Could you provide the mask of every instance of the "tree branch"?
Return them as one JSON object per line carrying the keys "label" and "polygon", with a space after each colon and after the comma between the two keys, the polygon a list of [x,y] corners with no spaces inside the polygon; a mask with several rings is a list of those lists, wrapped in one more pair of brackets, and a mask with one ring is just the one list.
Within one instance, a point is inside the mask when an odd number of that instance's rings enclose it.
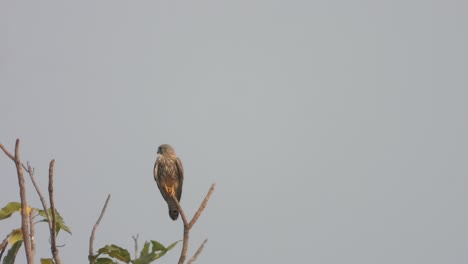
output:
{"label": "tree branch", "polygon": [[61,264],[61,261],[56,243],[56,237],[57,233],[56,228],[56,212],[54,199],[53,178],[53,173],[54,169],[55,161],[56,160],[52,159],[49,165],[49,183],[48,187],[49,195],[50,208],[52,216],[52,222],[51,224],[52,226],[50,231],[51,235],[51,249],[52,255],[56,264]]}
{"label": "tree branch", "polygon": [[[111,195],[109,194],[101,211],[100,215],[95,224],[92,230],[91,237],[90,235],[89,250],[89,257],[93,256],[94,254],[94,245],[95,233],[97,229],[97,228],[101,221],[103,217],[109,202]],[[91,261],[91,257],[90,259],[90,263],[94,263]]]}
{"label": "tree branch", "polygon": [[[31,208],[30,211],[28,218],[29,216],[29,224],[31,243],[31,250],[33,255],[35,255],[36,250],[34,222],[33,219],[34,209]],[[27,162],[27,168],[23,163],[22,165],[23,169],[29,174],[32,181],[37,192],[38,191],[39,192],[38,188],[38,187],[34,180],[34,170],[29,164],[29,162]],[[47,218],[49,227],[50,229],[50,221],[48,217]],[[40,193],[39,194],[40,198],[43,199],[43,198]],[[47,215],[47,210],[46,212],[46,217]]]}
{"label": "tree branch", "polygon": [[0,143],[0,147],[4,152],[11,160],[15,161],[15,157],[1,144]]}
{"label": "tree branch", "polygon": [[31,240],[29,226],[28,206],[26,196],[26,190],[23,172],[22,164],[20,159],[19,150],[20,141],[18,138],[15,143],[15,152],[14,156],[0,143],[0,147],[3,151],[15,164],[18,178],[18,182],[20,191],[21,209],[21,228],[24,242],[25,246],[25,251],[27,262],[29,264],[34,264],[34,254],[31,249]]}
{"label": "tree branch", "polygon": [[35,234],[34,223],[33,218],[33,214],[35,210],[32,208],[31,208],[29,213],[28,216],[30,232],[31,246],[31,251],[34,257],[36,251]]}
{"label": "tree branch", "polygon": [[189,230],[194,225],[200,216],[202,212],[205,208],[209,199],[214,191],[215,185],[215,183],[213,183],[210,188],[204,200],[195,214],[189,224]]}
{"label": "tree branch", "polygon": [[186,258],[188,248],[189,236],[189,230],[187,225],[184,225],[183,240],[182,250],[181,253],[178,264],[183,264]]}
{"label": "tree branch", "polygon": [[135,259],[139,258],[138,257],[138,242],[139,234],[135,235],[137,236],[132,236],[132,237],[134,241],[134,252],[135,250],[134,255]]}
{"label": "tree branch", "polygon": [[190,264],[194,262],[200,254],[204,248],[205,244],[207,243],[208,239],[205,239],[198,249],[194,255],[187,263],[188,264]]}
{"label": "tree branch", "polygon": [[188,221],[186,216],[183,210],[175,197],[176,196],[172,196],[172,199],[176,200],[175,201],[175,203],[180,215],[181,215],[182,220],[184,227],[187,226],[188,228],[189,224],[189,221]]}
{"label": "tree branch", "polygon": [[[196,222],[205,208],[207,203],[211,196],[213,192],[215,187],[215,183],[213,183],[199,208],[190,222],[188,222],[184,212],[179,203],[174,195],[171,195],[181,216],[183,221],[184,230],[183,241],[182,249],[178,264],[184,264],[187,254],[190,230]],[[191,264],[201,252],[206,241],[205,241],[199,249],[200,252],[197,252],[191,260],[188,260]]]}
{"label": "tree branch", "polygon": [[30,166],[29,162],[27,162],[27,168],[23,163],[23,168],[24,168],[27,173],[28,171],[28,173],[37,193],[39,196],[47,221],[49,227],[49,231],[52,232],[52,225],[48,211],[48,209],[46,201],[42,193],[39,188],[34,176],[35,169]]}

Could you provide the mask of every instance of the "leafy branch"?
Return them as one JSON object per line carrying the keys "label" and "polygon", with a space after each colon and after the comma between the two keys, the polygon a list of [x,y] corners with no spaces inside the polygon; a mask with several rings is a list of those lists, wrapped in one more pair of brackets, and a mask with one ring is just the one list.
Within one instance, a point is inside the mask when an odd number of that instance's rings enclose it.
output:
{"label": "leafy branch", "polygon": [[[13,264],[20,249],[23,244],[25,249],[27,264],[34,264],[36,245],[34,236],[35,230],[35,223],[47,222],[50,235],[50,247],[52,258],[41,258],[41,264],[61,264],[57,243],[57,236],[61,229],[71,234],[71,230],[65,223],[63,218],[56,209],[54,195],[54,159],[49,163],[48,192],[50,208],[37,183],[35,176],[35,170],[28,162],[25,166],[21,161],[19,151],[20,140],[16,139],[14,155],[10,152],[0,143],[1,150],[14,162],[16,169],[20,194],[20,202],[10,202],[0,209],[0,221],[9,218],[17,211],[21,216],[21,227],[11,231],[0,243],[0,262],[5,254],[2,264]],[[94,252],[94,242],[96,231],[103,217],[110,200],[110,193],[91,232],[88,257],[90,264],[116,264],[120,262],[136,264],[149,264],[165,255],[168,251],[174,248],[181,240],[174,242],[167,247],[154,240],[146,241],[138,253],[138,236],[133,237],[135,245],[134,252],[135,252],[133,260],[128,250],[114,244],[106,245]],[[184,264],[187,257],[190,230],[198,220],[214,190],[215,184],[213,183],[200,206],[190,221],[188,221],[186,215],[175,197],[172,197],[181,216],[184,230],[182,249],[178,264]],[[25,170],[28,174],[42,205],[42,209],[32,207],[27,204],[24,174]],[[193,263],[201,253],[208,240],[206,238],[191,258],[188,260],[187,264]]]}
{"label": "leafy branch", "polygon": [[152,240],[149,242],[145,242],[144,246],[140,253],[139,258],[137,255],[137,242],[138,236],[133,238],[135,242],[135,259],[132,260],[128,250],[114,244],[106,245],[98,250],[96,254],[94,254],[94,244],[95,234],[107,208],[110,198],[110,194],[109,194],[98,218],[92,230],[90,238],[89,253],[88,257],[90,264],[111,264],[118,263],[115,261],[120,261],[125,263],[140,264],[148,264],[165,255],[170,250],[176,246],[179,241],[173,243],[167,247],[156,241]]}
{"label": "leafy branch", "polygon": [[[14,263],[14,261],[18,251],[22,245],[23,241],[23,233],[21,228],[14,229],[10,234],[9,233],[0,245],[0,261],[8,245],[11,245],[4,260],[4,263]],[[48,210],[44,210],[37,208],[29,208],[30,213],[29,214],[31,226],[29,227],[34,227],[35,223],[48,222],[46,218],[46,213],[51,211],[50,207]],[[16,212],[21,212],[21,203],[17,202],[11,202],[7,204],[7,205],[0,209],[0,221],[11,217]],[[70,234],[72,233],[69,228],[65,223],[63,219],[60,214],[56,211],[57,218],[56,225],[57,235],[60,230],[63,230]],[[52,261],[52,259],[42,259],[47,263],[54,263],[52,262],[46,262],[48,261]],[[34,219],[38,218],[42,218],[35,222],[34,223]],[[11,262],[5,261],[7,260]]]}
{"label": "leafy branch", "polygon": [[[2,244],[0,260],[8,244],[12,245],[11,246],[3,263],[13,263],[16,257],[16,254],[24,241],[25,247],[25,251],[28,264],[33,264],[36,246],[34,237],[35,227],[34,218],[38,216],[45,217],[38,222],[47,222],[49,227],[50,235],[52,259],[41,259],[41,263],[50,263],[61,264],[59,253],[56,243],[56,237],[61,229],[71,234],[70,230],[65,224],[62,218],[55,208],[55,202],[53,192],[53,172],[55,160],[51,161],[49,167],[49,183],[48,188],[49,200],[51,207],[48,209],[43,195],[39,188],[34,176],[34,169],[27,162],[27,167],[22,163],[19,154],[19,148],[20,140],[16,139],[15,150],[14,156],[0,143],[0,147],[3,151],[15,164],[18,177],[21,203],[12,202],[0,210],[0,220],[10,217],[15,211],[20,211],[21,217],[21,229],[16,229],[14,234],[21,234],[21,240],[18,235],[12,235],[6,238]],[[26,197],[26,189],[24,180],[23,169],[28,173],[41,201],[43,209],[33,208],[28,205]]]}

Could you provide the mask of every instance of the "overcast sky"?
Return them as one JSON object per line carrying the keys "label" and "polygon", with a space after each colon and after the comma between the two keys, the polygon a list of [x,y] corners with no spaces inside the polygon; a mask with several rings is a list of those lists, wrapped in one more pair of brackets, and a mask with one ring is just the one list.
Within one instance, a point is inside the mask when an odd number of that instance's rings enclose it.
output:
{"label": "overcast sky", "polygon": [[[112,243],[133,249],[132,235],[140,234],[140,241],[155,239],[167,245],[182,238],[182,223],[170,221],[166,205],[153,180],[152,171],[158,145],[165,143],[173,145],[184,165],[186,172],[181,204],[191,217],[212,183],[217,182],[215,193],[192,232],[189,251],[190,256],[205,238],[210,239],[197,263],[228,263],[413,264],[468,263],[468,2],[459,0],[309,1],[241,0],[235,1],[187,0],[158,0],[150,1],[0,1],[0,142],[13,151],[15,138],[21,138],[21,158],[35,167],[42,189],[46,191],[48,162],[56,158],[55,176],[57,207],[74,234],[60,233],[58,240],[63,263],[79,264],[87,262],[88,238],[108,193],[112,194],[110,205],[97,233],[96,248]],[[14,163],[0,154],[0,206],[19,199]],[[49,257],[46,225],[37,226],[40,245],[37,257]],[[17,216],[0,223],[0,240],[20,223]],[[180,245],[161,259],[160,263],[177,263]],[[32,206],[41,206],[29,183],[28,198]]]}

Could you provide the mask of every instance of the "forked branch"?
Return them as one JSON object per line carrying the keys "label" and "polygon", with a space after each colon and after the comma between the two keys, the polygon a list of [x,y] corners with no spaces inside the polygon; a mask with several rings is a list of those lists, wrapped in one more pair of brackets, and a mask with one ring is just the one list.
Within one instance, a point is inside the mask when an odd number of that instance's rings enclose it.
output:
{"label": "forked branch", "polygon": [[132,237],[134,241],[134,252],[135,260],[138,256],[138,242],[139,234],[135,235],[137,236],[132,236]]}
{"label": "forked branch", "polygon": [[[174,200],[183,222],[184,229],[183,242],[182,249],[178,264],[184,264],[187,254],[190,230],[196,222],[205,208],[213,192],[215,187],[215,183],[213,183],[210,188],[199,208],[192,218],[189,223],[184,212],[174,195],[172,198]],[[196,259],[203,249],[205,244],[207,241],[206,239],[199,248],[194,255],[188,262],[188,264],[196,260]]]}
{"label": "forked branch", "polygon": [[[54,200],[53,177],[54,168],[55,160],[51,160],[49,167],[49,186],[48,184],[49,201],[51,205],[50,212],[52,215],[50,216],[46,201],[36,181],[34,173],[35,169],[30,166],[28,161],[26,167],[23,163],[22,166],[29,175],[35,189],[40,199],[47,221],[49,229],[51,246],[51,252],[54,260],[56,264],[61,264],[61,261],[56,241],[56,237],[57,233],[56,228],[57,225],[56,212]],[[31,236],[33,236],[34,229],[31,227]],[[34,253],[34,244],[32,240],[32,250]],[[33,224],[31,221],[31,225]]]}

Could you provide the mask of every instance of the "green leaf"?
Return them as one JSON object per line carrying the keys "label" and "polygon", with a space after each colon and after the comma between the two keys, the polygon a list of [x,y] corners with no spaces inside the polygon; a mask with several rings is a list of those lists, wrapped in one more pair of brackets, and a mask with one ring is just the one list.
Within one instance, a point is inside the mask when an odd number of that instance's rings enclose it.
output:
{"label": "green leaf", "polygon": [[113,244],[111,245],[107,245],[100,249],[98,251],[99,254],[106,254],[113,258],[117,259],[126,263],[129,263],[131,259],[130,256],[129,252],[125,249]]}
{"label": "green leaf", "polygon": [[[163,256],[170,250],[175,247],[178,242],[180,242],[181,241],[177,241],[173,243],[169,246],[170,247],[165,248],[158,253],[155,254],[155,256],[154,260],[159,258]],[[154,254],[157,250],[158,252],[159,245],[162,245],[158,242],[153,240],[151,240],[151,242],[153,245],[152,253],[153,252]]]}
{"label": "green leaf", "polygon": [[177,241],[168,246],[166,250],[168,251],[174,248],[178,243],[178,242],[182,241],[180,240],[178,241]]}
{"label": "green leaf", "polygon": [[[61,216],[57,210],[55,210],[56,220],[56,229],[57,235],[61,229],[62,229],[67,232],[67,233],[72,234],[70,228],[65,224],[64,220]],[[47,217],[45,211],[40,209],[35,209],[37,210],[39,215],[43,217],[45,219],[38,221],[41,222],[48,222],[47,219]],[[51,221],[52,221],[52,212],[50,208],[46,210],[49,216]]]}
{"label": "green leaf", "polygon": [[0,210],[0,220],[2,220],[8,218],[15,212],[17,212],[21,210],[21,203],[17,202],[11,202],[1,209]]}
{"label": "green leaf", "polygon": [[152,240],[151,239],[152,248],[152,252],[159,251],[163,251],[167,249],[160,243],[156,241]]}
{"label": "green leaf", "polygon": [[140,257],[132,261],[133,264],[147,264],[152,262],[154,255],[149,253],[149,247],[150,243],[149,242],[145,242],[145,243],[142,250],[141,249]]}
{"label": "green leaf", "polygon": [[[152,240],[149,242],[145,242],[143,249],[141,250],[140,257],[132,261],[133,264],[148,264],[161,257],[165,255],[170,249],[174,248],[176,244],[181,241],[177,241],[173,243],[168,247],[167,248],[157,241]],[[149,246],[152,245],[151,252],[149,252]]]}
{"label": "green leaf", "polygon": [[12,246],[8,251],[8,252],[3,261],[3,264],[14,264],[16,256],[19,250],[20,249],[23,242],[21,239],[20,241],[18,241],[14,244]]}
{"label": "green leaf", "polygon": [[47,259],[41,258],[40,261],[41,264],[54,264],[54,263],[53,259],[49,258]]}
{"label": "green leaf", "polygon": [[113,259],[107,258],[99,258],[96,260],[97,261],[93,263],[98,264],[112,264],[117,263],[112,260]]}
{"label": "green leaf", "polygon": [[23,240],[22,229],[20,228],[13,230],[9,239],[8,243],[12,245],[16,243],[17,241],[21,241]]}
{"label": "green leaf", "polygon": [[145,243],[142,250],[140,255],[148,255],[149,253],[149,247],[150,243],[149,242],[145,242]]}
{"label": "green leaf", "polygon": [[59,230],[62,229],[71,235],[72,234],[70,228],[65,224],[64,220],[61,215],[60,215],[58,211],[56,211],[57,228],[57,234]]}

